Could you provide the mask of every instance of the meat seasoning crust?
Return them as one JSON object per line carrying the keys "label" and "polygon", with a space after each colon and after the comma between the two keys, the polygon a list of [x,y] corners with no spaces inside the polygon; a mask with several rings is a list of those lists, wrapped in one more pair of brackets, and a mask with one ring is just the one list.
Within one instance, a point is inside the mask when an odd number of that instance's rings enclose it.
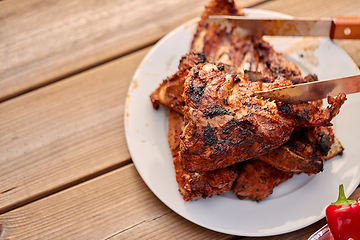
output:
{"label": "meat seasoning crust", "polygon": [[171,109],[169,113],[168,141],[172,154],[176,177],[180,193],[181,193],[185,201],[191,201],[203,198],[209,198],[217,194],[221,194],[230,190],[237,177],[237,169],[235,165],[233,165],[223,169],[218,169],[213,171],[201,172],[188,172],[181,168],[179,158],[179,153],[180,135],[183,130],[184,124],[183,116]]}
{"label": "meat seasoning crust", "polygon": [[289,104],[250,97],[251,93],[258,90],[263,90],[318,80],[316,75],[302,76],[297,66],[275,50],[261,38],[255,38],[241,35],[235,26],[227,26],[208,21],[209,15],[245,15],[236,5],[233,0],[211,0],[202,16],[191,44],[190,52],[181,58],[177,72],[163,81],[150,97],[154,108],[158,108],[160,104],[170,108],[169,117],[168,141],[171,151],[179,191],[185,201],[192,201],[201,198],[208,198],[231,190],[241,199],[248,198],[259,202],[270,194],[276,186],[287,180],[297,173],[316,174],[322,171],[324,162],[342,153],[344,149],[333,133],[330,121],[339,111],[346,98],[343,93],[334,98],[328,97],[329,108],[322,108],[322,101],[306,102],[299,104]]}
{"label": "meat seasoning crust", "polygon": [[180,148],[180,160],[183,168],[188,171],[207,171],[226,167],[230,165],[263,155],[279,147],[289,140],[294,127],[307,126],[330,125],[330,121],[338,112],[345,99],[345,95],[341,94],[335,99],[330,99],[330,107],[324,108],[316,102],[286,105],[286,112],[282,102],[277,102],[251,97],[251,92],[272,88],[276,86],[292,85],[291,81],[280,77],[268,82],[257,81],[253,82],[243,76],[236,74],[230,74],[220,70],[216,65],[209,63],[202,66],[193,67],[186,78],[183,96],[185,104],[184,113],[186,125],[181,137]]}

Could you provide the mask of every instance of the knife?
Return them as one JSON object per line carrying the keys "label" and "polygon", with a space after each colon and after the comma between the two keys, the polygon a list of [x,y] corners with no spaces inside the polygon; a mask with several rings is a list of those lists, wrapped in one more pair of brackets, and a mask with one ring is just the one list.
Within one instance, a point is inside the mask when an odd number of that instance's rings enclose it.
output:
{"label": "knife", "polygon": [[360,75],[356,75],[352,76],[326,80],[322,80],[313,82],[305,83],[272,89],[268,91],[258,91],[253,93],[252,96],[262,97],[273,100],[278,99],[283,101],[286,103],[293,103],[305,101],[310,101],[319,100],[324,98],[328,96],[335,96],[341,93],[349,94],[354,93],[360,92]]}
{"label": "knife", "polygon": [[325,37],[329,37],[332,39],[360,39],[360,17],[352,16],[343,16],[328,18],[296,18],[286,19],[278,18],[272,19],[256,18],[252,18],[240,16],[220,15],[210,15],[208,21],[213,21],[216,23],[220,24],[228,22],[234,24],[242,30],[240,34],[247,36],[261,36],[265,35],[276,36],[302,36]]}
{"label": "knife", "polygon": [[334,240],[333,235],[332,235],[330,230],[327,224],[326,224],[316,232],[309,237],[308,240],[320,240],[318,239],[325,240]]}

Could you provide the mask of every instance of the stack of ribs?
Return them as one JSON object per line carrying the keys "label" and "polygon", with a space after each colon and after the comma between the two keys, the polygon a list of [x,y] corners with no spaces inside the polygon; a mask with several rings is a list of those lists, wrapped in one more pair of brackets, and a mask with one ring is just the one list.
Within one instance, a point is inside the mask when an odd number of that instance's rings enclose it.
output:
{"label": "stack of ribs", "polygon": [[338,113],[346,98],[345,94],[327,98],[328,106],[324,107],[321,101],[302,102],[294,104],[287,104],[279,100],[273,101],[252,96],[253,91],[260,91],[307,82],[317,81],[316,75],[302,76],[297,66],[275,50],[261,38],[242,36],[236,31],[236,27],[222,26],[208,20],[209,15],[245,15],[231,0],[211,0],[200,20],[192,42],[190,52],[181,58],[177,72],[163,81],[150,97],[155,109],[162,105],[169,108],[169,122],[168,141],[173,159],[179,190],[185,201],[207,198],[232,190],[241,199],[249,199],[260,201],[273,192],[274,187],[291,178],[294,174],[303,173],[310,175],[323,171],[324,161],[342,153],[344,149],[333,133],[331,121]]}

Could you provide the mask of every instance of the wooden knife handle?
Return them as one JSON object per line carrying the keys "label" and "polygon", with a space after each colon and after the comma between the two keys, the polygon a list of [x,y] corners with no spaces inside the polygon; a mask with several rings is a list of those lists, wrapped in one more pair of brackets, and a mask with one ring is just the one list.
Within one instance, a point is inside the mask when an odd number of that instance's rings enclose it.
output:
{"label": "wooden knife handle", "polygon": [[333,39],[360,39],[360,17],[354,17],[342,16],[340,17],[333,17],[333,21],[331,29],[330,38]]}

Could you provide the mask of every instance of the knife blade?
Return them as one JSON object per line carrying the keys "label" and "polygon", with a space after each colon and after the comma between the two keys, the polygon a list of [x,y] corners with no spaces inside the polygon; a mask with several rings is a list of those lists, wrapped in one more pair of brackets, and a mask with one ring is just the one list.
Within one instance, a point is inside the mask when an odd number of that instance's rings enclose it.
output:
{"label": "knife blade", "polygon": [[308,240],[334,240],[333,235],[332,236],[329,226],[328,228],[328,224],[326,224],[316,232],[309,237]]}
{"label": "knife blade", "polygon": [[313,101],[322,99],[328,96],[335,96],[341,93],[349,94],[354,93],[360,92],[360,74],[351,76],[333,79],[316,81],[314,82],[305,83],[272,89],[268,91],[258,91],[253,93],[252,96],[263,97],[272,100],[278,99],[283,101],[286,103],[293,103],[305,101]]}
{"label": "knife blade", "polygon": [[302,36],[325,37],[329,37],[332,39],[360,39],[360,17],[354,16],[342,16],[327,18],[293,18],[289,19],[277,18],[272,19],[256,18],[252,18],[240,16],[220,15],[210,15],[208,21],[212,21],[218,24],[223,24],[227,22],[240,28],[241,30],[241,34],[247,36],[262,36],[266,35],[273,36]]}

